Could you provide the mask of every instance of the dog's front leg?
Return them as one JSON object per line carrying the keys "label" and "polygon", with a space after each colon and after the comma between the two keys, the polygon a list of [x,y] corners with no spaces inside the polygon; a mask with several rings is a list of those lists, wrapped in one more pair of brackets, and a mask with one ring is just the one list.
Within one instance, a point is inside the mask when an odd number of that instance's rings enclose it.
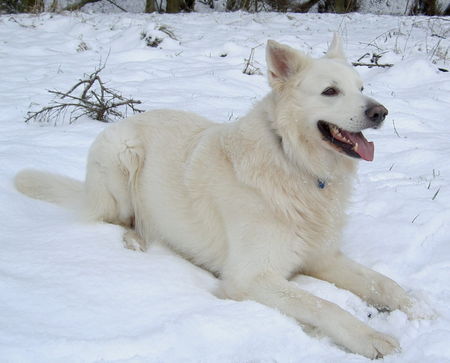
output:
{"label": "dog's front leg", "polygon": [[333,283],[338,287],[349,290],[377,308],[383,310],[393,310],[398,309],[405,312],[410,318],[414,318],[413,309],[413,301],[401,287],[397,283],[385,276],[368,268],[363,266],[348,258],[339,252],[328,255],[320,255],[320,258],[313,262],[304,273],[317,278]]}
{"label": "dog's front leg", "polygon": [[372,358],[382,357],[399,349],[399,345],[395,338],[376,331],[336,305],[300,289],[294,283],[287,280],[294,270],[303,265],[308,256],[306,243],[301,240],[292,229],[288,221],[275,217],[258,194],[237,188],[230,194],[234,197],[219,200],[227,238],[226,255],[221,274],[223,295],[236,300],[253,300],[273,308],[294,318],[302,324],[312,326],[332,338],[335,342],[353,352]]}
{"label": "dog's front leg", "polygon": [[245,299],[250,299],[276,309],[287,315],[293,317],[302,324],[316,328],[324,334],[329,336],[338,344],[346,348],[350,351],[372,359],[379,358],[399,350],[399,345],[395,338],[376,331],[333,303],[317,297],[305,291],[298,288],[292,283],[279,276],[265,273],[258,276],[251,280],[248,285],[244,287],[241,279],[237,285],[232,280],[224,281],[226,294],[230,297],[240,300]]}

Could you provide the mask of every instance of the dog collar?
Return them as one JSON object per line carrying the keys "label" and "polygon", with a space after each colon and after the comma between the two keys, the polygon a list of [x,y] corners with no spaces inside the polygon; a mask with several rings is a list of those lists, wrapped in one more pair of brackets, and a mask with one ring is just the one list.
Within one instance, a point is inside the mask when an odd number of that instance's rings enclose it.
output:
{"label": "dog collar", "polygon": [[319,179],[317,179],[317,185],[319,189],[324,189],[326,186],[326,181]]}

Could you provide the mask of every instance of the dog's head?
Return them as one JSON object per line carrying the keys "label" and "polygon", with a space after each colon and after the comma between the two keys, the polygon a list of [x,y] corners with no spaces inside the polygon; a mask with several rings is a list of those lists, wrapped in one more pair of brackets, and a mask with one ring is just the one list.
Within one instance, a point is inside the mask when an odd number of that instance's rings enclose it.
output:
{"label": "dog's head", "polygon": [[269,82],[278,101],[285,105],[293,105],[289,115],[282,116],[291,118],[302,125],[296,125],[296,131],[307,136],[310,142],[317,138],[315,145],[352,158],[361,158],[369,161],[373,160],[374,148],[373,143],[367,141],[361,131],[368,128],[376,128],[380,127],[388,112],[384,106],[363,94],[363,83],[359,75],[346,60],[342,48],[340,36],[335,35],[327,53],[323,58],[314,59],[285,45],[269,40],[267,44],[266,54],[268,69]]}

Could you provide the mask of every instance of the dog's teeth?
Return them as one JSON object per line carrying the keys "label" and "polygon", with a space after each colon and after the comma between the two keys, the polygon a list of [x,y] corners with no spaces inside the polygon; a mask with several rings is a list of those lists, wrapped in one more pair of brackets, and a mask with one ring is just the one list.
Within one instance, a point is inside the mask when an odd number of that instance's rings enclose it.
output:
{"label": "dog's teeth", "polygon": [[348,138],[341,134],[341,132],[339,128],[335,126],[331,126],[330,129],[333,138],[334,138],[345,143],[351,144],[351,142]]}
{"label": "dog's teeth", "polygon": [[353,149],[356,153],[358,149],[358,143],[355,143],[355,145]]}

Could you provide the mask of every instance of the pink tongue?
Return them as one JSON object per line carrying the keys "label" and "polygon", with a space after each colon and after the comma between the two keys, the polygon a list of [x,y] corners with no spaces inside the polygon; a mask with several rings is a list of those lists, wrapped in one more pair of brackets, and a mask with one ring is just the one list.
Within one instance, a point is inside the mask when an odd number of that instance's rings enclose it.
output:
{"label": "pink tongue", "polygon": [[368,142],[364,136],[361,132],[357,133],[355,133],[345,132],[345,136],[349,139],[354,143],[358,143],[358,148],[356,152],[360,155],[361,158],[367,161],[372,161],[374,157],[374,146],[373,142]]}

